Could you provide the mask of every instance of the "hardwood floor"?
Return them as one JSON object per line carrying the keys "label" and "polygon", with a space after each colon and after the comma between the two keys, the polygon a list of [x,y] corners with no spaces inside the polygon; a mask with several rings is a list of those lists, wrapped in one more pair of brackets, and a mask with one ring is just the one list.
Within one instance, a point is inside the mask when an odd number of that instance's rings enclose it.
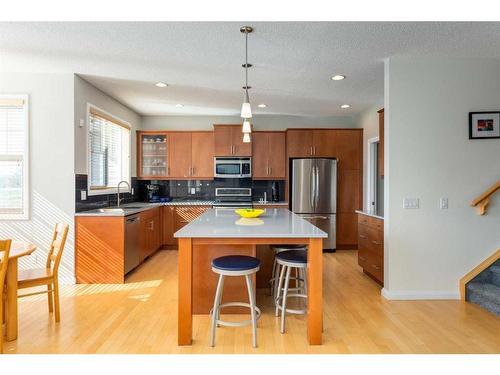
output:
{"label": "hardwood floor", "polygon": [[279,321],[274,316],[267,290],[258,290],[258,304],[264,313],[258,324],[258,349],[251,348],[251,327],[237,328],[226,327],[217,329],[216,348],[209,347],[209,316],[195,316],[193,326],[193,346],[177,347],[177,251],[160,251],[130,276],[124,285],[81,285],[63,286],[61,293],[61,324],[55,324],[48,314],[46,299],[42,295],[19,300],[19,337],[17,341],[5,343],[5,353],[272,353],[500,353],[500,319],[476,306],[459,301],[386,301],[380,294],[380,287],[362,273],[357,265],[357,251],[339,251],[333,254],[324,254],[324,346],[308,346],[306,340],[306,317],[291,315],[287,320],[287,334],[279,334]]}

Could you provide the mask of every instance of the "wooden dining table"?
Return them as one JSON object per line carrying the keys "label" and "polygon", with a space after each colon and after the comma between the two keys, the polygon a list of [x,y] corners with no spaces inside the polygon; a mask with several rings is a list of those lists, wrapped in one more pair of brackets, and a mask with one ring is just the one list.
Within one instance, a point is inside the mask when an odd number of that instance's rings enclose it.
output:
{"label": "wooden dining table", "polygon": [[17,339],[18,333],[18,258],[32,254],[36,249],[35,245],[31,243],[23,241],[12,241],[9,256],[9,260],[6,277],[7,296],[5,309],[6,315],[6,341],[12,341]]}

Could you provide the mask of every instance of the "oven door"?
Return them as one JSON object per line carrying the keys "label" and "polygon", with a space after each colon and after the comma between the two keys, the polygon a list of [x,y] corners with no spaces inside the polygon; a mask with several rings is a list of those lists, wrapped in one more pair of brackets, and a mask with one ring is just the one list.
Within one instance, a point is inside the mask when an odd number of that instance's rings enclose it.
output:
{"label": "oven door", "polygon": [[222,178],[237,178],[242,177],[242,166],[241,162],[235,161],[225,161],[217,160],[214,164],[214,176]]}

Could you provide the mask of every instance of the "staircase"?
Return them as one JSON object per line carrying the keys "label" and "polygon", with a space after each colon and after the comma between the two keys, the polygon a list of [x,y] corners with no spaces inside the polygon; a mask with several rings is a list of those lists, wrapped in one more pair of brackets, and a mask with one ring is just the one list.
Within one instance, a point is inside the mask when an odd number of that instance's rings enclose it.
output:
{"label": "staircase", "polygon": [[460,289],[461,299],[479,305],[500,317],[500,248],[491,255],[473,269],[460,280]]}
{"label": "staircase", "polygon": [[498,260],[483,271],[466,285],[466,300],[479,305],[500,317],[500,260]]}

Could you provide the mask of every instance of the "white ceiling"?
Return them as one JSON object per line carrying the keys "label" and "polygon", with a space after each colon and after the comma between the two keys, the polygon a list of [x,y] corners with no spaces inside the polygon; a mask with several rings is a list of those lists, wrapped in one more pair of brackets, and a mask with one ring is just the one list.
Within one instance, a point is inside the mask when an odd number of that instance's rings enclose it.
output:
{"label": "white ceiling", "polygon": [[[238,30],[244,24],[252,25],[255,30],[249,37],[249,62],[255,66],[249,71],[250,97],[255,113],[312,116],[354,115],[383,100],[383,59],[392,56],[443,56],[500,58],[500,23],[306,22],[211,22],[207,23],[189,22],[103,22],[97,23],[82,22],[78,23],[0,23],[0,50],[2,57],[0,68],[5,71],[73,72],[81,75],[94,85],[143,115],[193,114],[200,115],[237,115],[243,96],[244,71],[241,65],[244,61],[244,37]],[[347,75],[347,80],[335,82],[329,78],[336,73]],[[170,86],[162,89],[154,86],[157,81],[167,82]],[[353,105],[349,110],[340,110],[340,105],[346,103]],[[268,108],[260,109],[255,105],[262,102],[268,104]],[[184,108],[175,108],[176,103],[184,104]]]}

